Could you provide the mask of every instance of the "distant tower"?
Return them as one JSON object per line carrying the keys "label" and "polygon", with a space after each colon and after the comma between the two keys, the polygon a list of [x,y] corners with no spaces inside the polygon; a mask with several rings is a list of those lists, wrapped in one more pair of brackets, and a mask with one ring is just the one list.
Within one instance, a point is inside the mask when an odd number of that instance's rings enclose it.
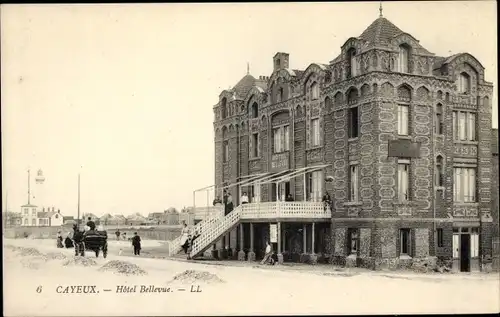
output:
{"label": "distant tower", "polygon": [[37,176],[35,178],[35,185],[36,183],[35,192],[35,199],[36,203],[40,208],[47,207],[47,203],[48,203],[46,196],[44,182],[45,184],[45,178],[41,169],[40,168],[37,172]]}

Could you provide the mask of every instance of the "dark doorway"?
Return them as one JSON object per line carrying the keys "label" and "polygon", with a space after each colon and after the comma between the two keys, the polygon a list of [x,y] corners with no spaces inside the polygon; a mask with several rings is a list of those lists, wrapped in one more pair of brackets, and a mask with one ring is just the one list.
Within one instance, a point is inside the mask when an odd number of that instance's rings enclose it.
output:
{"label": "dark doorway", "polygon": [[461,234],[460,243],[460,271],[463,272],[470,272],[470,253],[471,243],[470,234]]}

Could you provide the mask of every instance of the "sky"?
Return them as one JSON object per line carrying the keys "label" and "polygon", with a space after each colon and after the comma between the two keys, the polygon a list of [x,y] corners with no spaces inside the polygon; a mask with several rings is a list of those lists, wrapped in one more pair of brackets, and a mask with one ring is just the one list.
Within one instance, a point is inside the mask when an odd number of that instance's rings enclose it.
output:
{"label": "sky", "polygon": [[[252,76],[271,76],[273,55],[278,51],[290,53],[290,68],[304,69],[313,62],[327,63],[339,54],[340,48],[349,37],[360,35],[379,15],[379,2],[338,2],[334,3],[267,3],[100,5],[1,5],[1,23],[2,207],[17,212],[28,200],[28,169],[31,169],[31,202],[60,209],[63,215],[76,216],[78,207],[78,174],[80,174],[80,212],[123,214],[160,212],[170,207],[180,208],[193,205],[193,190],[214,184],[213,106],[217,103],[220,92],[236,84],[246,73],[248,62]],[[495,85],[493,103],[493,126],[497,128],[497,22],[495,1],[425,2],[383,2],[383,15],[405,32],[412,34],[427,49],[439,56],[448,56],[460,52],[469,52],[484,65],[486,79]],[[207,205],[207,193],[201,192],[196,195],[196,205]],[[40,168],[46,179],[43,185],[35,184],[34,177]]]}

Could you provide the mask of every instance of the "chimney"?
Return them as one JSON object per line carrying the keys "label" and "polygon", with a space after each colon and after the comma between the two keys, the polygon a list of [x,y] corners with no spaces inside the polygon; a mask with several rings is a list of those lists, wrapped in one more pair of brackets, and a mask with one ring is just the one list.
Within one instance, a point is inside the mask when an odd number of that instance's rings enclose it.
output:
{"label": "chimney", "polygon": [[56,211],[55,210],[55,207],[52,207],[52,212]]}
{"label": "chimney", "polygon": [[58,209],[58,213],[60,214],[60,209]]}
{"label": "chimney", "polygon": [[277,52],[273,58],[274,65],[273,70],[276,71],[289,68],[289,54],[287,53],[281,52]]}

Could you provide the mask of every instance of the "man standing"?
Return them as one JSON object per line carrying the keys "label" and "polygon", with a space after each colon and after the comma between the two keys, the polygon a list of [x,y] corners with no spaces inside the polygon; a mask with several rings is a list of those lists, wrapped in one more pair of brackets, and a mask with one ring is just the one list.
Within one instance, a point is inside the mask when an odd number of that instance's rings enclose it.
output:
{"label": "man standing", "polygon": [[134,236],[132,239],[132,243],[134,250],[134,255],[140,255],[141,245],[141,240],[139,235],[135,231]]}
{"label": "man standing", "polygon": [[94,222],[91,219],[91,217],[88,217],[88,221],[86,225],[90,228],[90,230],[94,231],[96,226]]}

